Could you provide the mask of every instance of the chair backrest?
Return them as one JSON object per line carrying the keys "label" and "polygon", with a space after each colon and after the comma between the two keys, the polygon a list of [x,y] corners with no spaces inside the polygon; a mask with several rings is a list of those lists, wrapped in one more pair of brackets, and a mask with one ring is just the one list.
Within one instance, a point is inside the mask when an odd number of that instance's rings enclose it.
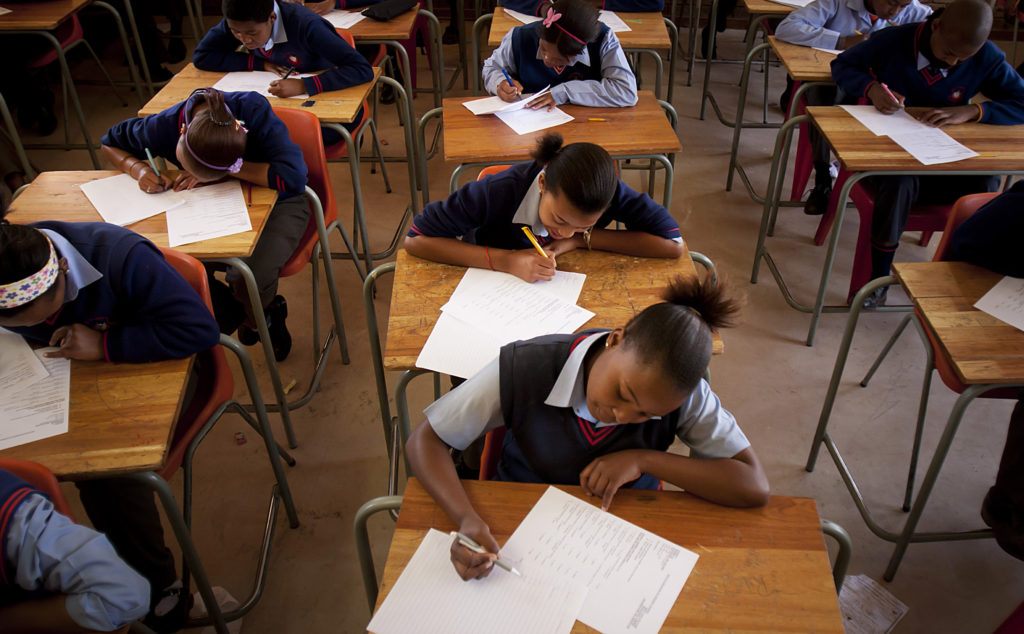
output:
{"label": "chair backrest", "polygon": [[[204,354],[204,376],[209,373],[209,380],[200,381],[190,403],[186,404],[178,419],[171,446],[163,467],[158,474],[168,480],[180,467],[188,447],[205,423],[222,403],[233,398],[234,390],[233,378],[223,350],[218,344]],[[195,290],[212,315],[213,309],[207,273],[203,264],[193,257],[168,248],[160,248],[165,259],[186,281]],[[210,367],[206,371],[207,359]]]}
{"label": "chair backrest", "polygon": [[0,469],[8,471],[27,482],[35,488],[49,496],[56,510],[74,521],[74,517],[54,475],[47,467],[35,462],[11,458],[0,458]]}
{"label": "chair backrest", "polygon": [[513,165],[496,165],[484,167],[478,175],[477,180],[481,180],[487,176],[499,173],[511,167]]}
{"label": "chair backrest", "polygon": [[[327,160],[319,121],[315,115],[310,112],[292,108],[274,108],[274,112],[285,124],[289,132],[290,139],[300,147],[307,169],[308,185],[316,194],[320,201],[323,211],[325,226],[330,224],[337,219],[337,207],[327,167]],[[299,246],[282,269],[279,277],[288,277],[301,271],[308,262],[318,239],[315,218],[311,218]]]}
{"label": "chair backrest", "polygon": [[960,224],[988,202],[999,195],[999,192],[966,195],[958,199],[954,204],[949,216],[939,244],[932,261],[941,261],[946,260],[951,243],[952,235]]}
{"label": "chair backrest", "polygon": [[507,427],[501,426],[489,431],[485,437],[484,447],[480,459],[480,467],[478,479],[482,481],[488,481],[494,478],[497,473],[497,467],[502,453],[503,443]]}

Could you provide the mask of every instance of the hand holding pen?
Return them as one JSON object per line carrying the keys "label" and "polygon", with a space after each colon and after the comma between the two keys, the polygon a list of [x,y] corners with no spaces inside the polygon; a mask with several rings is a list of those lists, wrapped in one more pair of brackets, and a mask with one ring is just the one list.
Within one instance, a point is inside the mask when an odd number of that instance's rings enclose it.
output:
{"label": "hand holding pen", "polygon": [[[520,572],[497,554],[498,546],[485,523],[476,518],[465,522],[460,527],[460,532],[451,532],[453,539],[451,549],[451,559],[456,570],[464,580],[482,578],[490,574],[491,570],[496,566],[514,575],[521,576]],[[464,533],[469,532],[488,545],[489,550]]]}
{"label": "hand holding pen", "polygon": [[497,92],[497,96],[502,100],[508,102],[513,102],[519,99],[522,93],[522,85],[518,82],[514,81],[506,69],[502,68],[501,70],[505,78],[505,82],[498,83]]}
{"label": "hand holding pen", "polygon": [[76,324],[62,326],[55,330],[49,341],[49,346],[57,346],[59,350],[43,353],[47,358],[66,358],[80,360],[104,360],[103,333],[92,329],[85,325],[76,323]]}
{"label": "hand holding pen", "polygon": [[904,107],[905,98],[901,95],[892,90],[884,83],[873,83],[869,89],[867,95],[877,109],[885,114],[893,114]]}
{"label": "hand holding pen", "polygon": [[281,98],[285,98],[303,94],[306,92],[305,85],[300,78],[288,79],[297,70],[293,67],[289,67],[281,79],[272,81],[269,85],[268,92],[277,97]]}

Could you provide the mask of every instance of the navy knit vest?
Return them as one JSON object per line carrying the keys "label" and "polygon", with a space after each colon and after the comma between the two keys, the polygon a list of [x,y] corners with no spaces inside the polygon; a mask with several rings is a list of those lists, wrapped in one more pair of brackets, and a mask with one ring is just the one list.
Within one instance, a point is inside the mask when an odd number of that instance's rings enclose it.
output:
{"label": "navy knit vest", "polygon": [[[578,417],[571,407],[552,407],[544,403],[573,348],[585,337],[604,330],[592,329],[573,334],[550,335],[512,343],[502,347],[499,357],[501,408],[508,432],[505,436],[502,454],[498,467],[498,480],[570,485],[578,484],[581,471],[597,457],[629,449],[667,450],[675,439],[679,414],[678,410],[660,419],[637,424],[624,424],[597,428],[595,424]],[[634,488],[658,488],[658,480],[646,474],[628,486]]]}
{"label": "navy knit vest", "polygon": [[591,64],[588,66],[578,62],[570,66],[562,67],[561,73],[544,65],[543,61],[537,58],[539,43],[539,32],[540,22],[513,29],[512,47],[519,79],[525,93],[536,92],[549,85],[554,86],[568,81],[581,80],[601,80],[601,47],[610,30],[606,25],[602,24],[598,38],[593,42],[586,44]]}

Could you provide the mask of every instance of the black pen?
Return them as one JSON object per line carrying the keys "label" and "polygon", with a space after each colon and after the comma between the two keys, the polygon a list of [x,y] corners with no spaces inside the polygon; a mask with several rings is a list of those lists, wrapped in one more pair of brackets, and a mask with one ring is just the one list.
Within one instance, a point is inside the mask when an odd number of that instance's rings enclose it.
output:
{"label": "black pen", "polygon": [[282,81],[288,79],[291,74],[297,70],[293,67],[289,67],[289,68],[286,74],[282,77]]}

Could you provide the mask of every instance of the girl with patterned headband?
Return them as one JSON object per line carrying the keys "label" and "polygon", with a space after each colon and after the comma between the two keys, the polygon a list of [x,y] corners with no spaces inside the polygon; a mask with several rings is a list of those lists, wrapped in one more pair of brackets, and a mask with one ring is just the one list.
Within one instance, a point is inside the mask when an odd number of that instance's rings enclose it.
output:
{"label": "girl with patterned headband", "polygon": [[[286,327],[287,306],[284,298],[277,294],[278,278],[281,269],[293,253],[311,222],[311,215],[304,194],[307,177],[305,162],[298,146],[290,140],[287,129],[262,96],[253,92],[223,93],[208,87],[195,91],[187,100],[154,115],[122,121],[111,128],[102,138],[102,152],[109,162],[138,181],[140,189],[154,195],[168,189],[180,190],[227,178],[233,178],[278,190],[278,198],[252,255],[244,260],[254,274],[268,323],[275,356],[279,361],[287,357],[291,347],[291,337]],[[244,280],[234,268],[226,273],[226,284],[210,279],[217,318],[223,332],[229,334],[238,329],[238,339],[250,346],[258,341]],[[180,171],[173,180],[164,171],[158,176],[146,160],[147,151],[176,165]]]}
{"label": "girl with patterned headband", "polygon": [[508,103],[517,100],[522,93],[535,93],[550,85],[552,91],[528,103],[534,109],[568,103],[585,106],[604,107],[625,107],[634,105],[637,100],[636,80],[615,33],[598,21],[598,10],[585,0],[557,0],[543,3],[539,11],[542,21],[514,28],[505,35],[499,47],[484,64],[482,73],[485,89]]}

